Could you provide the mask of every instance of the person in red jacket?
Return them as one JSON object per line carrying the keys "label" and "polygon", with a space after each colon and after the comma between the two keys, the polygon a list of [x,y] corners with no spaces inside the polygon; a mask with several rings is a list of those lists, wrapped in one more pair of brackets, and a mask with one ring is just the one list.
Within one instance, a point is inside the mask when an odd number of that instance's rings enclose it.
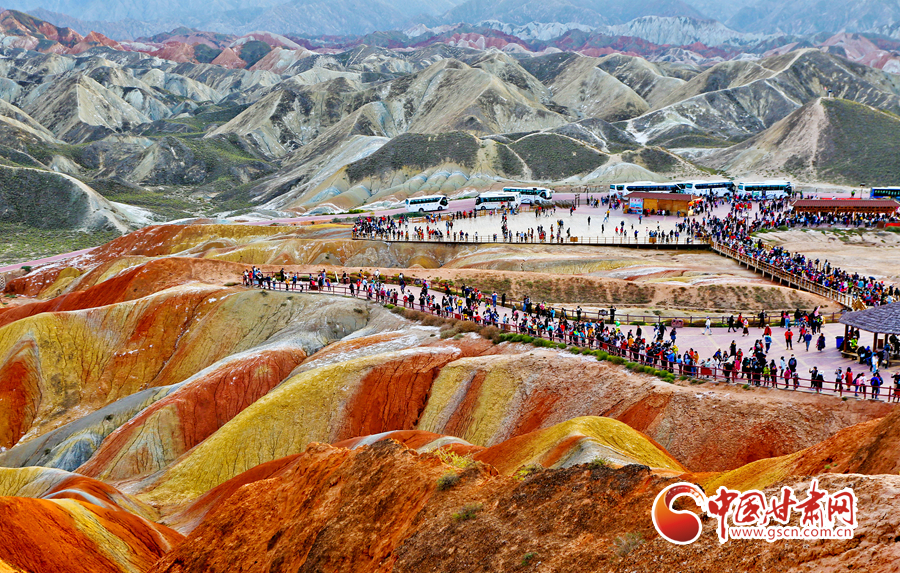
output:
{"label": "person in red jacket", "polygon": [[786,329],[784,336],[785,336],[786,346],[787,349],[792,349],[792,343],[793,333],[789,328],[787,331]]}

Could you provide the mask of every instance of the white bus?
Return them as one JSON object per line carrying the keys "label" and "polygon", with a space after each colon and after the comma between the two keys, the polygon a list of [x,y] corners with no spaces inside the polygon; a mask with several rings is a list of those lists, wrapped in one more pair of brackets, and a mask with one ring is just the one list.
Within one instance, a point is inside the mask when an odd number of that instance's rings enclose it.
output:
{"label": "white bus", "polygon": [[789,181],[777,180],[769,180],[771,181],[751,182],[742,182],[738,183],[737,194],[742,197],[750,196],[754,199],[774,199],[786,197],[792,193],[792,186]]}
{"label": "white bus", "polygon": [[717,181],[691,181],[681,182],[677,184],[680,190],[686,193],[702,196],[708,196],[723,197],[735,191],[736,187],[735,183],[729,180],[719,180]]}
{"label": "white bus", "polygon": [[641,181],[625,184],[610,184],[610,193],[626,193],[635,191],[668,193],[679,192],[678,184],[674,183],[659,183],[647,181]]}
{"label": "white bus", "polygon": [[524,187],[520,188],[509,187],[503,188],[503,192],[510,193],[518,193],[522,204],[533,204],[537,202],[549,201],[552,200],[553,194],[552,190],[540,187]]}
{"label": "white bus", "polygon": [[407,212],[418,212],[441,211],[448,207],[449,203],[447,197],[443,195],[430,195],[406,199],[405,203]]}
{"label": "white bus", "polygon": [[504,208],[519,207],[521,203],[521,199],[519,193],[511,192],[499,191],[501,192],[485,192],[478,195],[475,202],[475,209],[482,210]]}
{"label": "white bus", "polygon": [[872,187],[870,193],[870,198],[874,199],[877,198],[900,199],[900,187]]}

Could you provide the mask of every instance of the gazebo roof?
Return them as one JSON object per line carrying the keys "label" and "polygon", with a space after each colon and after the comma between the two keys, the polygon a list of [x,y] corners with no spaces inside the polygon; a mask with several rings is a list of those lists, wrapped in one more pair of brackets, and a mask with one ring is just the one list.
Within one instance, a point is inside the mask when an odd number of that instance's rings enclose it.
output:
{"label": "gazebo roof", "polygon": [[859,311],[845,313],[841,317],[839,322],[859,329],[874,333],[889,334],[900,334],[900,302],[890,304],[882,305]]}

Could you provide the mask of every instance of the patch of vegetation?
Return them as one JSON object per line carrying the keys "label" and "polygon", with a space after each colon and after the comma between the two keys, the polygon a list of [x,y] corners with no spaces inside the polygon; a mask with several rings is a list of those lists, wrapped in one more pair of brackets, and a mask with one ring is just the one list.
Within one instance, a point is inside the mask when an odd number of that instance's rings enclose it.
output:
{"label": "patch of vegetation", "polygon": [[248,68],[255,64],[271,51],[272,47],[264,42],[256,40],[252,40],[245,43],[242,47],[240,53],[240,58],[246,62]]}
{"label": "patch of vegetation", "polygon": [[475,462],[470,455],[462,456],[447,448],[441,448],[431,452],[436,456],[444,463],[460,469],[465,469],[472,466]]}
{"label": "patch of vegetation", "polygon": [[438,490],[443,491],[448,490],[455,486],[460,480],[460,475],[453,471],[449,471],[438,479],[437,484]]}
{"label": "patch of vegetation", "polygon": [[519,62],[521,66],[543,83],[552,82],[566,67],[570,60],[579,57],[575,54],[570,52],[562,52],[543,56],[529,58],[525,58]]}
{"label": "patch of vegetation", "polygon": [[83,152],[88,143],[83,143],[79,144],[48,145],[40,144],[33,144],[25,146],[27,154],[44,165],[49,165],[54,156],[58,155],[67,158],[80,165],[84,165],[83,158]]}
{"label": "patch of vegetation", "polygon": [[642,534],[638,532],[632,532],[625,535],[617,537],[614,541],[614,553],[620,558],[624,558],[636,549],[642,545],[645,541]]}
{"label": "patch of vegetation", "polygon": [[113,201],[133,205],[147,209],[164,217],[168,220],[186,218],[194,215],[198,208],[197,204],[172,192],[159,192],[151,190],[116,179],[101,179],[90,182],[92,188],[107,199]]}
{"label": "patch of vegetation", "polygon": [[610,466],[609,460],[603,457],[597,457],[588,464],[588,467],[593,470],[595,469],[606,468]]}
{"label": "patch of vegetation", "polygon": [[536,552],[529,552],[524,554],[520,563],[520,567],[526,567],[530,565],[534,561],[537,559],[538,555]]}
{"label": "patch of vegetation", "polygon": [[210,63],[222,53],[222,49],[214,48],[204,44],[197,44],[194,48],[194,55],[198,62],[203,63]]}
{"label": "patch of vegetation", "polygon": [[662,173],[671,172],[678,166],[679,162],[675,155],[658,147],[646,147],[639,150],[626,152],[622,154],[623,161],[636,164],[656,173]]}
{"label": "patch of vegetation", "polygon": [[407,133],[394,138],[372,154],[347,166],[346,170],[351,183],[355,183],[363,179],[410,167],[420,170],[444,163],[454,163],[467,168],[474,168],[480,144],[476,138],[463,132],[451,132],[434,135]]}
{"label": "patch of vegetation", "polygon": [[541,465],[537,463],[532,463],[519,468],[514,472],[512,477],[521,481],[525,480],[532,475],[542,472],[545,468]]}
{"label": "patch of vegetation", "polygon": [[824,178],[865,185],[894,184],[900,182],[900,154],[895,153],[900,147],[900,119],[893,115],[852,101],[839,99],[822,99],[822,104],[831,122],[820,139],[824,144],[817,159],[819,172]]}
{"label": "patch of vegetation", "polygon": [[120,236],[117,231],[106,231],[89,233],[75,230],[55,229],[39,229],[23,223],[16,223],[0,222],[0,265],[12,264],[23,261],[27,261],[66,252],[99,246]]}
{"label": "patch of vegetation", "polygon": [[483,505],[480,503],[474,503],[472,504],[468,504],[452,515],[452,519],[457,522],[470,520],[475,518],[479,512],[483,509]]}
{"label": "patch of vegetation", "polygon": [[536,178],[543,180],[559,180],[579,174],[591,172],[608,161],[608,156],[594,149],[566,137],[553,134],[540,133],[522,139],[510,145],[511,149],[516,152],[529,167]]}
{"label": "patch of vegetation", "polygon": [[732,146],[736,142],[710,136],[695,134],[685,134],[663,142],[667,148],[722,148]]}
{"label": "patch of vegetation", "polygon": [[522,161],[514,152],[510,150],[508,146],[501,144],[497,144],[497,155],[494,164],[494,169],[500,173],[510,176],[521,176],[524,172],[524,165]]}
{"label": "patch of vegetation", "polygon": [[0,145],[0,160],[4,164],[15,167],[19,167],[42,168],[43,166],[30,155],[5,146]]}

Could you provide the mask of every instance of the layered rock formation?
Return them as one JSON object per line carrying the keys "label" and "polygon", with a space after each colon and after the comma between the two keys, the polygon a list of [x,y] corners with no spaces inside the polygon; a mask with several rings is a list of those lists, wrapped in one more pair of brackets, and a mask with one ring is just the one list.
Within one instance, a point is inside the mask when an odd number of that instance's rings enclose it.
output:
{"label": "layered rock formation", "polygon": [[[696,560],[699,569],[759,559],[777,569],[804,563],[825,564],[839,551],[852,563],[878,560],[889,542],[871,501],[894,491],[897,416],[889,404],[765,390],[749,391],[675,383],[560,349],[542,349],[459,333],[435,317],[416,324],[374,302],[327,294],[255,290],[238,285],[240,272],[251,264],[294,261],[320,265],[328,253],[354,263],[377,256],[400,258],[413,255],[364,243],[326,242],[334,226],[298,228],[200,225],[149,227],[72,260],[45,266],[9,282],[19,304],[0,311],[0,485],[4,567],[14,570],[171,571],[336,567],[364,570],[514,570],[536,559],[557,568],[605,569],[614,564],[640,570],[684,558],[656,536],[646,512],[659,489],[686,479],[707,488],[780,488],[816,475],[835,489],[851,483],[861,494],[859,538],[866,550],[853,553],[845,542],[823,542],[804,554],[785,557],[779,546],[733,545],[737,549],[715,550],[716,561]],[[443,249],[431,254],[483,274],[485,260],[499,265],[497,253]]]}

